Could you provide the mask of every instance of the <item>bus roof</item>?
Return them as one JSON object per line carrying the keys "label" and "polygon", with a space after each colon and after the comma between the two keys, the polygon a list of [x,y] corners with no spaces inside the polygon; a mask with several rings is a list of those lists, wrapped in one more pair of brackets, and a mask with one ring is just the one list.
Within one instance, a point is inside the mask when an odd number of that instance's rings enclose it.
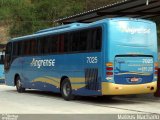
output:
{"label": "bus roof", "polygon": [[36,33],[29,35],[19,37],[11,39],[11,43],[13,41],[25,40],[26,39],[39,37],[47,35],[50,35],[56,33],[60,33],[66,31],[74,30],[78,28],[83,28],[88,26],[88,24],[80,23],[74,23],[67,25],[63,25],[56,27],[54,27],[46,29],[41,30],[36,32]]}
{"label": "bus roof", "polygon": [[57,26],[59,27],[54,27],[46,29],[41,30],[36,32],[36,33],[29,35],[19,37],[11,39],[10,43],[11,42],[18,41],[22,40],[35,38],[44,36],[48,35],[57,34],[55,33],[60,33],[68,31],[72,31],[73,30],[86,28],[93,27],[97,25],[99,25],[111,20],[112,21],[118,21],[131,20],[135,20],[149,23],[153,23],[152,21],[141,19],[133,18],[129,18],[121,17],[119,18],[108,18],[100,20],[95,22],[89,23],[74,23],[65,25]]}
{"label": "bus roof", "polygon": [[36,32],[37,33],[49,32],[50,31],[63,29],[70,28],[78,27],[79,26],[84,26],[82,25],[86,26],[85,25],[84,23],[74,23],[70,24],[64,25],[59,26],[46,29],[41,30]]}

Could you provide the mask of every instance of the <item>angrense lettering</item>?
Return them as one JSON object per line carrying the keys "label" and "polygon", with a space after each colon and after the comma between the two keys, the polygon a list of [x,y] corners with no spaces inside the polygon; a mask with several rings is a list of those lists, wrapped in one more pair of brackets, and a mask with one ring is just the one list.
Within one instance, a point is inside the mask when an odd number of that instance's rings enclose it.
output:
{"label": "angrense lettering", "polygon": [[41,68],[43,66],[55,66],[55,59],[50,59],[40,60],[36,60],[34,57],[31,63],[31,66],[38,67],[36,68]]}

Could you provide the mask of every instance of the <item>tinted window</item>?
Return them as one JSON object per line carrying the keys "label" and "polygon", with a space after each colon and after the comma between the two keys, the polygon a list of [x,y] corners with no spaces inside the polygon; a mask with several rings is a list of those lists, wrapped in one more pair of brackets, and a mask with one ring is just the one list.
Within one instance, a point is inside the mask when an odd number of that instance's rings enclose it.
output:
{"label": "tinted window", "polygon": [[17,55],[18,51],[18,42],[14,42],[13,45],[13,54],[14,56]]}
{"label": "tinted window", "polygon": [[79,47],[79,51],[87,51],[87,41],[89,37],[89,30],[82,30],[84,31],[80,31],[80,38],[78,42]]}
{"label": "tinted window", "polygon": [[65,54],[66,52],[70,52],[71,50],[71,38],[70,33],[65,33],[64,36],[64,50]]}
{"label": "tinted window", "polygon": [[101,43],[102,39],[101,41],[102,37],[102,33],[100,28],[95,28],[97,29],[93,29],[90,31],[89,44],[88,42],[89,46],[89,51],[94,51],[102,49],[101,48]]}
{"label": "tinted window", "polygon": [[30,41],[31,43],[30,42],[31,55],[36,55],[37,53],[37,48],[38,44],[37,46],[37,40],[34,39]]}
{"label": "tinted window", "polygon": [[77,32],[73,32],[71,35],[71,45],[70,43],[71,47],[71,51],[74,52],[79,51],[80,35],[80,32],[78,30]]}
{"label": "tinted window", "polygon": [[10,54],[12,51],[12,43],[8,43],[6,46],[6,54]]}
{"label": "tinted window", "polygon": [[[18,56],[19,55],[32,55],[51,54],[64,53],[81,52],[100,51],[101,47],[102,35],[102,31],[100,27],[96,28],[88,29],[86,29],[75,31],[65,33],[61,34],[53,35],[46,36],[33,39],[26,40],[17,42],[14,42],[13,47],[13,54]],[[8,50],[10,50],[9,43],[8,46]]]}

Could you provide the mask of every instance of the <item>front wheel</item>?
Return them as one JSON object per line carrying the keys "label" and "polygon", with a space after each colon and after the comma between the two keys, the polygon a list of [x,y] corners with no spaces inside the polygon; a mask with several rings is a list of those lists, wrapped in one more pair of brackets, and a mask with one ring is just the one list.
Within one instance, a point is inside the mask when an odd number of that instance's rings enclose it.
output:
{"label": "front wheel", "polygon": [[72,93],[72,89],[71,84],[68,78],[67,78],[63,80],[61,86],[61,93],[63,98],[68,101],[74,99],[74,97]]}
{"label": "front wheel", "polygon": [[16,86],[17,92],[21,93],[25,91],[25,88],[22,87],[22,85],[20,77],[18,76],[16,79]]}

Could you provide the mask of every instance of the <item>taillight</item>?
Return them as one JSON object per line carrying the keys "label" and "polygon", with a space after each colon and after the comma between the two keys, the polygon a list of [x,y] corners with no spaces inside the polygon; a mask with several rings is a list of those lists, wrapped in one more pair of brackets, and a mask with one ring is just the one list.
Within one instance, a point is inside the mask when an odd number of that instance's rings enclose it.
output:
{"label": "taillight", "polygon": [[157,75],[158,73],[158,71],[156,71],[153,73]]}
{"label": "taillight", "polygon": [[109,67],[113,67],[113,63],[111,62],[109,62],[105,64],[107,65],[105,66]]}
{"label": "taillight", "polygon": [[109,76],[113,75],[113,72],[106,72],[106,75],[110,75]]}
{"label": "taillight", "polygon": [[112,76],[113,74],[113,63],[112,62],[108,62],[107,64],[106,62],[106,72],[107,70],[106,75],[108,76]]}
{"label": "taillight", "polygon": [[154,64],[155,70],[154,74],[157,75],[158,75],[158,62],[155,62]]}
{"label": "taillight", "polygon": [[154,65],[156,67],[158,67],[158,62],[155,62]]}
{"label": "taillight", "polygon": [[111,71],[114,69],[112,67],[108,67],[107,69],[106,67],[106,70]]}
{"label": "taillight", "polygon": [[156,68],[154,69],[158,71],[158,67],[154,67]]}

